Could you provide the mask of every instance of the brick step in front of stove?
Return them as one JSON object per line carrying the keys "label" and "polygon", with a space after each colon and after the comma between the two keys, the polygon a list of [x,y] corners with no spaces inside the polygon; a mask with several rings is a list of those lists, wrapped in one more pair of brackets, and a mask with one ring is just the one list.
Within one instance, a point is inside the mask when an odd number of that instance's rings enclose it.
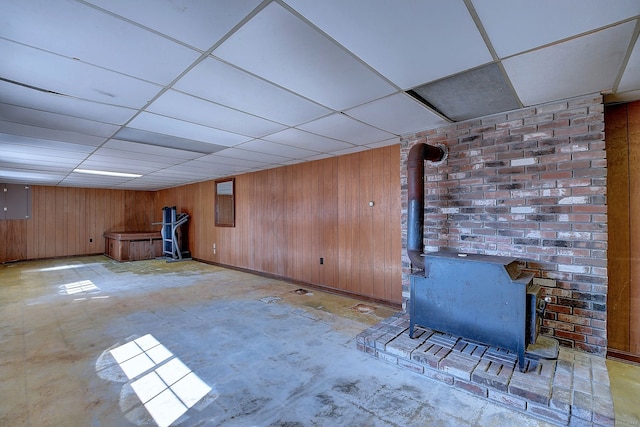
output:
{"label": "brick step in front of stove", "polygon": [[516,363],[517,355],[505,350],[472,342],[462,338],[433,331],[428,329],[416,331],[414,339],[409,338],[409,315],[401,312],[360,333],[357,338],[357,346],[359,350],[405,369],[530,415],[560,425],[614,426],[614,412],[608,374],[604,358],[561,347],[557,360],[535,359],[526,359],[527,372],[520,372]]}

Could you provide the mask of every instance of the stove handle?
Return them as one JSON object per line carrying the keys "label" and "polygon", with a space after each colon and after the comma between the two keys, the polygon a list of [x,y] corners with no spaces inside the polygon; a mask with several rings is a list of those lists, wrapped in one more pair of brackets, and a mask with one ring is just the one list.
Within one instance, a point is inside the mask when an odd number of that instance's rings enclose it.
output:
{"label": "stove handle", "polygon": [[546,309],[547,305],[551,300],[552,299],[548,296],[538,300],[538,307],[536,308],[536,312],[539,318],[543,320],[544,316]]}

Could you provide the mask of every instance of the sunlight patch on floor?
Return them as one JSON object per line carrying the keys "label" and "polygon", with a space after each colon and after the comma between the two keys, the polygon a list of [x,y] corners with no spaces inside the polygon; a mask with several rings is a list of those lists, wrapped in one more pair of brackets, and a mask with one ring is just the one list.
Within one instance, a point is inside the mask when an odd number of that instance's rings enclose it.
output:
{"label": "sunlight patch on floor", "polygon": [[132,381],[131,386],[149,413],[160,427],[168,426],[179,418],[213,389],[204,382],[181,361],[151,335],[149,334],[110,350],[110,352],[125,374]]}
{"label": "sunlight patch on floor", "polygon": [[84,280],[61,285],[60,286],[61,293],[66,293],[67,295],[71,295],[85,292],[83,293],[94,291],[99,291],[100,289],[90,280]]}

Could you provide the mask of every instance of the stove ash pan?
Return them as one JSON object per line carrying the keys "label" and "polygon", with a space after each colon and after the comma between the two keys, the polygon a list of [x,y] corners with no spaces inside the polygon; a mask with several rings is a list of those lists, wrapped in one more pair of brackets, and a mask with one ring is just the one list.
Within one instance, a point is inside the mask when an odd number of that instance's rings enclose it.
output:
{"label": "stove ash pan", "polygon": [[545,303],[542,299],[540,286],[533,284],[533,274],[526,274],[521,271],[515,258],[472,254],[461,254],[445,252],[426,253],[424,275],[411,275],[410,280],[411,291],[410,310],[410,335],[413,339],[415,328],[423,327],[512,351],[517,354],[520,372],[525,370],[525,354],[527,346],[536,342]]}

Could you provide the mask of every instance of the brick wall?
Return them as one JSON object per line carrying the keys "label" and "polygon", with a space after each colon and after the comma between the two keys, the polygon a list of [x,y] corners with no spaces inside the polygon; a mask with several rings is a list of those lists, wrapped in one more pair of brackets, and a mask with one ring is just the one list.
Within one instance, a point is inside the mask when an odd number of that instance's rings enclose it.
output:
{"label": "brick wall", "polygon": [[401,155],[403,267],[403,301],[407,307],[410,262],[406,253],[407,187],[406,179],[408,150],[416,143],[443,144],[448,148],[448,159],[436,165],[425,164],[425,221],[424,236],[425,252],[443,250],[515,257],[522,261],[523,269],[533,272],[550,300],[541,333],[554,337],[563,345],[602,355],[606,353],[607,246],[606,165],[604,134],[604,109],[601,95],[591,95],[467,121],[402,137]]}

